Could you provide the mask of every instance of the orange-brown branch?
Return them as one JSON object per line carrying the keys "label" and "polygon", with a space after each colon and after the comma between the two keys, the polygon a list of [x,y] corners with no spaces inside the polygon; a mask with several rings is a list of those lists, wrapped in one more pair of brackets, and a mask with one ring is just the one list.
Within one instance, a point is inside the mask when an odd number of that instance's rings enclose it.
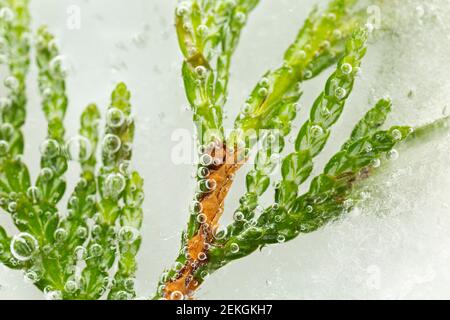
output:
{"label": "orange-brown branch", "polygon": [[183,267],[178,273],[176,280],[169,281],[165,286],[165,298],[171,300],[183,298],[191,298],[193,293],[199,286],[199,282],[194,279],[194,273],[201,265],[207,262],[207,257],[209,244],[213,241],[214,233],[224,210],[224,202],[229,191],[232,185],[234,176],[244,162],[239,156],[239,152],[231,152],[224,146],[207,151],[209,155],[219,163],[209,165],[210,173],[208,177],[210,184],[214,186],[213,190],[203,195],[200,201],[201,214],[202,216],[200,228],[195,236],[188,240],[187,247],[189,255],[189,259]]}

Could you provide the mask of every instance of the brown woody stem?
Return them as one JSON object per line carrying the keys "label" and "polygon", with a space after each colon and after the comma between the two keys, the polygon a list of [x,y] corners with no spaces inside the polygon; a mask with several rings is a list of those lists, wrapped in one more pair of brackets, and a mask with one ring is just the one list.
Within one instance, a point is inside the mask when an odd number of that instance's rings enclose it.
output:
{"label": "brown woody stem", "polygon": [[169,300],[192,298],[193,293],[199,288],[200,282],[195,279],[194,275],[198,268],[207,263],[208,259],[208,249],[214,240],[214,232],[218,229],[220,219],[224,210],[224,202],[232,185],[236,173],[246,161],[244,156],[241,161],[240,152],[228,149],[223,143],[218,147],[212,148],[206,152],[217,162],[209,166],[210,174],[208,178],[208,182],[215,187],[209,192],[204,194],[200,200],[200,205],[202,218],[198,232],[192,238],[188,240],[187,247],[189,258],[178,273],[175,280],[170,280],[165,284],[164,297]]}

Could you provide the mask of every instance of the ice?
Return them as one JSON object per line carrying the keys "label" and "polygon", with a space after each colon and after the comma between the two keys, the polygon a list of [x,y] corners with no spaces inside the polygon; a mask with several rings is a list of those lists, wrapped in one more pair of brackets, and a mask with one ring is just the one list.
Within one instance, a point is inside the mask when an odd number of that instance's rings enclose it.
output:
{"label": "ice", "polygon": [[[330,298],[381,299],[450,298],[450,207],[449,136],[445,136],[409,150],[399,148],[399,159],[390,163],[384,172],[370,180],[366,189],[367,198],[360,207],[342,221],[288,243],[270,247],[229,265],[208,278],[197,296],[202,299],[269,299],[300,299]],[[170,157],[174,143],[171,139],[172,131],[181,128],[192,130],[191,114],[185,110],[186,103],[179,70],[181,61],[172,21],[175,1],[147,0],[96,0],[84,1],[62,0],[31,1],[35,27],[45,22],[59,37],[62,49],[73,67],[68,82],[70,102],[67,125],[69,136],[77,135],[77,119],[83,107],[92,101],[96,102],[105,110],[114,83],[120,80],[126,81],[133,93],[133,103],[138,124],[134,163],[146,180],[145,222],[142,230],[144,239],[138,259],[139,268],[137,285],[140,296],[149,296],[153,293],[160,272],[171,264],[178,251],[180,233],[187,221],[187,209],[192,196],[193,181],[191,177],[193,166],[172,164]],[[420,125],[438,118],[450,109],[450,57],[450,0],[381,0],[373,2],[381,8],[382,30],[376,30],[363,66],[363,71],[340,122],[334,127],[333,136],[317,163],[316,174],[331,154],[338,149],[356,122],[379,97],[390,95],[395,106],[389,123]],[[323,5],[328,1],[271,0],[262,2],[251,16],[234,59],[227,123],[231,124],[247,95],[266,70],[279,66],[284,50],[294,38],[300,26],[315,3]],[[39,109],[35,67],[29,81],[29,109],[26,130],[26,160],[33,174],[37,175],[39,154],[37,147],[44,138],[43,117]],[[30,284],[24,283],[22,273],[0,267],[0,298],[40,299],[44,296]],[[299,116],[304,119],[313,100],[323,86],[327,73],[305,86],[305,95],[302,99],[303,110]],[[81,10],[80,30],[67,27],[67,9],[75,3]],[[227,204],[226,214],[229,220],[242,190],[242,172]],[[78,171],[71,169],[68,179],[73,181]],[[4,214],[0,214],[2,225],[8,220]]]}

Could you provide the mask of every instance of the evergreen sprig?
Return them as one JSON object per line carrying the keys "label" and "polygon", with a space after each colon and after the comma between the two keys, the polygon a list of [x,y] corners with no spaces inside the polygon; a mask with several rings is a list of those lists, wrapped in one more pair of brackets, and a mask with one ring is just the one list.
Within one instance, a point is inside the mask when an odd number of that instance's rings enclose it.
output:
{"label": "evergreen sprig", "polygon": [[[182,30],[193,30],[208,23],[208,17],[215,14],[210,1],[195,0],[182,3],[177,9],[177,27],[181,50],[184,55],[183,74],[188,100],[192,104],[199,137],[200,155],[197,179],[199,187],[194,198],[187,230],[183,234],[180,252],[173,267],[162,274],[155,297],[174,300],[190,298],[207,276],[234,260],[242,258],[265,246],[289,241],[304,233],[312,232],[341,217],[359,202],[354,193],[355,188],[379,169],[385,159],[394,159],[398,156],[395,147],[399,143],[430,134],[448,126],[448,119],[414,130],[407,126],[394,126],[387,130],[380,130],[392,108],[389,99],[381,99],[358,123],[340,151],[329,160],[322,173],[311,178],[315,159],[324,148],[331,134],[332,127],[341,116],[358,74],[367,49],[366,44],[372,26],[363,27],[365,13],[356,9],[357,0],[332,0],[325,10],[314,9],[285,55],[282,67],[266,73],[253,90],[235,121],[235,127],[230,136],[224,137],[221,116],[224,104],[215,104],[202,98],[214,96],[214,76],[222,71],[203,55],[211,46],[202,51],[195,37],[187,38]],[[281,160],[281,180],[276,184],[273,204],[263,209],[258,200],[270,187],[272,175],[286,143],[285,138],[290,132],[292,123],[296,117],[298,102],[302,94],[302,83],[313,78],[336,63],[336,71],[329,77],[324,89],[312,106],[309,117],[297,134],[294,151]],[[257,148],[254,166],[246,176],[246,192],[240,199],[240,206],[233,214],[234,222],[225,228],[219,228],[219,220],[224,210],[224,200],[239,169],[248,160],[250,148]],[[230,33],[232,21],[225,20],[220,35],[225,40],[234,36]],[[238,10],[244,1],[218,1],[216,3],[226,3],[230,11]],[[309,191],[299,195],[299,187],[310,179]],[[185,17],[191,17],[195,28],[186,28]],[[206,106],[212,117],[205,117],[200,105]],[[219,131],[220,134],[205,136],[207,131]],[[247,1],[253,8],[256,1]],[[227,92],[218,90],[221,95]],[[219,100],[225,103],[226,97]]]}
{"label": "evergreen sprig", "polygon": [[[36,183],[32,184],[29,172],[21,157],[24,150],[21,128],[25,121],[26,100],[25,85],[29,62],[30,37],[28,1],[22,0],[1,1],[1,51],[8,65],[10,74],[5,81],[8,89],[7,97],[2,98],[1,138],[0,143],[3,148],[0,157],[0,203],[2,208],[10,213],[18,233],[10,237],[5,229],[0,226],[0,261],[9,267],[22,270],[26,279],[36,285],[50,299],[98,299],[105,295],[110,299],[129,299],[135,297],[134,280],[136,265],[135,258],[141,242],[140,229],[142,222],[143,180],[131,165],[132,147],[135,125],[131,114],[130,93],[124,83],[118,84],[113,92],[107,114],[103,139],[99,141],[99,128],[100,113],[96,105],[92,104],[86,107],[81,116],[81,125],[79,135],[70,139],[65,136],[64,120],[68,105],[68,99],[65,87],[66,69],[64,56],[60,54],[55,37],[44,27],[39,28],[35,37],[39,92],[42,97],[42,107],[47,123],[47,137],[39,148],[41,155],[41,168]],[[80,178],[68,201],[66,210],[59,210],[59,205],[67,189],[65,177],[70,161],[79,162],[81,169]],[[101,166],[97,170],[97,149],[101,145],[102,154]]]}
{"label": "evergreen sprig", "polygon": [[223,0],[189,0],[180,2],[176,9],[176,26],[180,47],[185,59],[183,66],[183,77],[188,100],[194,113],[194,121],[199,132],[199,144],[206,144],[211,142],[206,135],[208,131],[215,131],[216,138],[223,137],[223,113],[222,109],[226,102],[231,59],[237,45],[242,29],[247,21],[247,16],[259,2],[259,0],[239,0],[235,1]]}
{"label": "evergreen sprig", "polygon": [[[337,61],[344,54],[345,43],[354,29],[361,24],[363,13],[352,9],[357,1],[332,1],[324,12],[314,9],[300,31],[295,41],[285,53],[283,66],[276,70],[267,72],[254,89],[237,118],[235,122],[236,129],[228,140],[228,144],[237,144],[248,136],[263,140],[262,147],[257,153],[254,167],[247,175],[246,180],[247,192],[240,200],[241,205],[234,215],[237,229],[241,228],[246,220],[250,220],[258,206],[258,199],[268,188],[270,184],[270,177],[277,165],[278,159],[285,146],[285,138],[291,131],[291,125],[297,114],[298,103],[302,94],[302,83],[317,76],[322,71]],[[263,134],[264,130],[270,130],[269,134]],[[253,147],[245,142],[240,144]],[[314,129],[322,130],[317,125]],[[331,93],[334,97],[336,92]]]}

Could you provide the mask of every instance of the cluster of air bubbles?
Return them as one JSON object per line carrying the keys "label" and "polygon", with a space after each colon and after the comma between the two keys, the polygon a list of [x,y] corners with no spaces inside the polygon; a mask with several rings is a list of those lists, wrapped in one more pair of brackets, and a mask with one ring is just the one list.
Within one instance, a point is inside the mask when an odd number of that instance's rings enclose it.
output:
{"label": "cluster of air bubbles", "polygon": [[244,220],[245,218],[245,214],[240,211],[236,211],[233,216],[234,220],[238,222],[240,222]]}
{"label": "cluster of air bubbles", "polygon": [[140,234],[139,230],[131,226],[124,226],[122,227],[121,227],[118,233],[119,241],[121,241],[123,243],[128,243],[130,244],[137,240],[139,238]]}
{"label": "cluster of air bubbles", "polygon": [[173,300],[184,300],[185,298],[182,292],[178,291],[173,291],[170,295],[170,299]]}
{"label": "cluster of air bubbles", "polygon": [[119,196],[124,190],[126,186],[126,180],[125,178],[122,174],[118,173],[112,173],[107,176],[105,182],[105,193],[109,196],[114,198]]}
{"label": "cluster of air bubbles", "polygon": [[64,286],[64,290],[69,293],[75,293],[79,288],[78,283],[74,280],[68,279],[70,280],[67,280]]}
{"label": "cluster of air bubbles", "polygon": [[27,190],[27,195],[29,199],[30,199],[32,203],[34,203],[38,202],[41,196],[41,193],[38,187],[34,186],[30,186]]}
{"label": "cluster of air bubbles", "polygon": [[127,200],[127,204],[132,208],[136,207],[137,205],[142,203],[145,197],[144,193],[141,191],[137,193],[137,195],[133,198],[134,197],[129,197]]}
{"label": "cluster of air bubbles", "polygon": [[303,75],[305,79],[310,79],[313,75],[312,71],[308,69],[304,70],[304,71]]}
{"label": "cluster of air bubbles", "polygon": [[201,202],[197,201],[198,200],[193,200],[190,205],[190,211],[193,212],[201,212],[202,210],[202,206]]}
{"label": "cluster of air bubbles", "polygon": [[296,50],[296,55],[298,58],[302,60],[306,58],[307,56],[306,52],[303,50],[298,50],[297,52]]}
{"label": "cluster of air bubbles", "polygon": [[42,179],[44,181],[49,181],[53,178],[54,174],[52,169],[47,167],[45,167],[41,169],[39,175],[40,179]]}
{"label": "cluster of air bubbles", "polygon": [[[80,201],[77,196],[71,196],[69,199],[69,207],[72,208],[77,208],[80,202]],[[79,183],[80,186],[84,186],[85,184],[81,181],[87,181],[85,180],[81,180]]]}
{"label": "cluster of air bubbles", "polygon": [[63,228],[59,228],[55,230],[54,235],[53,235],[55,240],[57,243],[61,243],[65,241],[66,240],[68,236],[68,232]]}
{"label": "cluster of air bubbles", "polygon": [[121,110],[117,108],[111,108],[107,111],[106,118],[107,125],[113,128],[117,128],[122,127],[125,121],[125,116],[122,110]]}
{"label": "cluster of air bubbles", "polygon": [[283,142],[283,135],[278,131],[271,131],[263,140],[262,144],[262,148],[265,150],[269,150],[275,153],[278,153],[282,151],[284,143]]}
{"label": "cluster of air bubbles", "polygon": [[236,7],[237,3],[236,5],[236,0],[225,0],[224,2],[224,6],[228,8],[228,9],[232,9],[232,8]]}
{"label": "cluster of air bubbles", "polygon": [[209,275],[209,273],[205,270],[204,270],[200,272],[200,275],[201,279],[205,280]]}
{"label": "cluster of air bubbles", "polygon": [[266,150],[262,149],[257,155],[255,165],[256,168],[264,173],[264,174],[269,175],[273,173],[280,158],[279,154],[277,153],[276,153],[269,155]]}
{"label": "cluster of air bubbles", "polygon": [[51,99],[54,93],[52,89],[53,88],[47,87],[42,89],[42,94],[43,98],[49,100],[47,99]]}
{"label": "cluster of air bubbles", "polygon": [[96,195],[94,194],[90,194],[92,195],[88,195],[86,198],[86,203],[91,206],[93,206],[96,202]]}
{"label": "cluster of air bubbles", "polygon": [[250,114],[253,108],[251,104],[249,103],[245,103],[241,110],[241,113],[244,114]]}
{"label": "cluster of air bubbles", "polygon": [[4,83],[5,87],[6,87],[14,91],[18,89],[20,85],[19,81],[16,77],[12,76],[9,76],[5,78]]}
{"label": "cluster of air bubbles", "polygon": [[238,244],[236,243],[232,243],[231,242],[230,247],[229,249],[232,254],[235,254],[239,252],[240,248]]}
{"label": "cluster of air bubbles", "polygon": [[5,139],[11,138],[14,133],[14,128],[11,123],[4,123],[0,125],[0,131],[4,138],[7,138]]}
{"label": "cluster of air bubbles", "polygon": [[393,160],[391,161],[397,160],[399,156],[399,152],[395,149],[393,149],[388,152],[387,152],[386,156],[387,160]]}
{"label": "cluster of air bubbles", "polygon": [[97,243],[93,243],[89,248],[89,253],[91,257],[100,257],[103,253],[103,249],[101,245]]}
{"label": "cluster of air bubbles", "polygon": [[62,77],[66,76],[69,70],[67,59],[66,57],[62,55],[58,55],[51,60],[49,64],[49,68],[50,72],[54,75],[58,75]]}
{"label": "cluster of air bubbles", "polygon": [[129,291],[132,291],[134,289],[135,285],[135,279],[133,278],[128,278],[123,281],[124,288]]}
{"label": "cluster of air bubbles", "polygon": [[12,238],[10,246],[10,250],[13,257],[19,261],[26,261],[30,260],[37,251],[39,247],[38,242],[34,236],[28,233],[24,232],[16,235]]}
{"label": "cluster of air bubbles", "polygon": [[284,243],[286,241],[286,237],[282,234],[279,234],[277,237],[277,242],[280,243]]}
{"label": "cluster of air bubbles", "polygon": [[83,226],[79,226],[76,230],[75,235],[76,233],[77,238],[82,239],[86,239],[88,236],[88,230],[87,228]]}
{"label": "cluster of air bubbles", "polygon": [[15,16],[14,12],[9,8],[8,7],[4,7],[0,9],[0,20],[7,22],[12,22]]}
{"label": "cluster of air bubbles", "polygon": [[91,156],[93,152],[92,144],[86,137],[79,135],[69,139],[66,143],[65,148],[66,156],[71,160],[81,162],[88,160]]}
{"label": "cluster of air bubbles", "polygon": [[12,103],[11,99],[6,97],[2,97],[1,99],[0,97],[0,111],[2,110],[9,109],[7,108],[11,107]]}
{"label": "cluster of air bubbles", "polygon": [[47,139],[41,144],[39,149],[42,156],[46,158],[54,158],[60,155],[60,145],[57,140],[51,139]]}
{"label": "cluster of air bubbles", "polygon": [[11,213],[13,213],[17,211],[17,194],[14,192],[10,192],[9,195],[7,202],[8,200],[8,211]]}
{"label": "cluster of air bubbles", "polygon": [[336,39],[341,39],[342,37],[342,31],[339,29],[335,29],[333,32],[333,37]]}
{"label": "cluster of air bubbles", "polygon": [[381,160],[378,158],[376,158],[371,161],[371,165],[373,168],[377,168],[380,167],[381,164]]}
{"label": "cluster of air bubbles", "polygon": [[245,228],[249,229],[252,228],[256,227],[257,223],[257,220],[255,219],[249,219],[251,220],[247,220],[245,223]]}
{"label": "cluster of air bubbles", "polygon": [[322,42],[321,47],[325,49],[329,49],[331,47],[331,43],[327,40],[326,40]]}
{"label": "cluster of air bubbles", "polygon": [[183,29],[188,33],[192,33],[193,31],[193,27],[192,23],[188,22],[185,22],[183,25]]}
{"label": "cluster of air bubbles", "polygon": [[201,223],[202,224],[206,223],[207,221],[207,216],[205,214],[201,213],[197,215],[197,222]]}
{"label": "cluster of air bubbles", "polygon": [[345,89],[341,87],[338,87],[336,88],[334,93],[336,98],[340,100],[344,99],[346,97],[347,93],[346,89]]}
{"label": "cluster of air bubbles", "polygon": [[400,141],[403,137],[401,131],[397,129],[393,129],[395,130],[392,130],[391,134],[394,140]]}
{"label": "cluster of air bubbles", "polygon": [[247,19],[247,17],[245,13],[240,11],[236,13],[234,17],[235,20],[238,24],[243,25],[246,23]]}
{"label": "cluster of air bubbles", "polygon": [[274,217],[274,221],[277,223],[280,223],[283,219],[283,215],[279,214]]}
{"label": "cluster of air bubbles", "polygon": [[203,166],[208,167],[213,164],[213,157],[210,155],[205,153],[200,156],[200,164]]}
{"label": "cluster of air bubbles", "polygon": [[216,181],[213,179],[201,179],[203,180],[199,180],[198,185],[200,191],[203,192],[210,192],[215,190],[217,186],[217,185]]}
{"label": "cluster of air bubbles", "polygon": [[176,8],[176,15],[180,17],[185,16],[185,15],[189,14],[190,10],[189,4],[185,1],[183,2],[181,2]]}
{"label": "cluster of air bubbles", "polygon": [[50,254],[53,250],[54,249],[52,245],[48,244],[45,244],[42,248],[42,252],[44,255],[49,256]]}
{"label": "cluster of air bubbles", "polygon": [[[181,270],[183,267],[184,266],[183,263],[177,261],[177,262],[174,263],[173,268],[173,269],[177,271],[177,272]],[[186,246],[184,249],[187,252],[188,251]],[[168,275],[169,274],[166,274],[166,278]]]}
{"label": "cluster of air bubbles", "polygon": [[223,227],[216,227],[218,228],[214,228],[213,232],[213,236],[215,239],[220,241],[221,240],[225,239],[227,235],[227,229]]}
{"label": "cluster of air bubbles", "polygon": [[[303,86],[302,82],[298,82],[294,85],[295,91],[295,93],[300,95],[301,93],[302,95],[303,90]],[[294,107],[296,111],[300,111],[301,110],[300,105],[298,102]]]}
{"label": "cluster of air bubbles", "polygon": [[132,168],[131,161],[127,160],[123,160],[125,161],[121,161],[121,163],[119,165],[119,171],[122,175],[127,176],[129,176],[132,172]]}
{"label": "cluster of air bubbles", "polygon": [[41,278],[41,274],[40,274],[39,270],[35,270],[31,269],[25,272],[24,273],[24,278],[25,282],[30,283],[34,283],[38,282]]}
{"label": "cluster of air bubbles", "polygon": [[202,166],[198,168],[197,173],[197,177],[202,179],[207,178],[210,174],[210,170],[206,167]]}
{"label": "cluster of air bubbles", "polygon": [[345,63],[341,65],[341,70],[343,74],[348,75],[352,73],[353,69],[352,65],[348,63]]}
{"label": "cluster of air bubbles", "polygon": [[63,295],[61,291],[59,290],[55,290],[49,287],[45,287],[47,288],[44,288],[44,296],[46,300],[61,300],[63,299]]}
{"label": "cluster of air bubbles", "polygon": [[202,252],[200,252],[197,257],[198,260],[200,261],[204,261],[208,258],[207,257],[206,253]]}
{"label": "cluster of air bubbles", "polygon": [[310,129],[310,132],[311,136],[316,137],[322,136],[324,132],[323,128],[319,125],[312,125]]}
{"label": "cluster of air bubbles", "polygon": [[262,87],[266,87],[266,88],[270,86],[270,80],[268,78],[264,77],[259,81],[259,85]]}
{"label": "cluster of air bubbles", "polygon": [[201,37],[205,37],[207,36],[209,32],[209,28],[206,25],[202,24],[197,27],[197,32]]}
{"label": "cluster of air bubbles", "polygon": [[108,154],[113,154],[117,153],[120,149],[122,145],[120,138],[116,135],[112,134],[106,134],[103,140],[103,151]]}
{"label": "cluster of air bubbles", "polygon": [[132,150],[132,143],[128,142],[127,142],[122,145],[123,147],[123,151],[126,153],[130,153]]}
{"label": "cluster of air bubbles", "polygon": [[[101,234],[102,229],[100,225],[96,224],[92,226],[91,227],[91,233],[94,238],[96,238],[100,236]],[[97,221],[97,217],[95,217],[96,219]]]}
{"label": "cluster of air bubbles", "polygon": [[130,298],[130,294],[125,291],[122,290],[117,292],[114,295],[114,299],[116,300],[120,300],[124,301],[125,300],[129,300]]}
{"label": "cluster of air bubbles", "polygon": [[259,88],[258,93],[261,97],[265,97],[267,96],[269,92],[269,88],[271,83],[269,79],[265,77],[264,77],[260,80],[259,84]]}
{"label": "cluster of air bubbles", "polygon": [[57,38],[54,38],[50,40],[47,44],[47,49],[50,51],[54,51],[58,50],[59,44],[59,42]]}
{"label": "cluster of air bubbles", "polygon": [[195,67],[194,71],[195,71],[196,76],[200,79],[205,79],[207,75],[208,71],[206,67],[200,65],[200,66]]}

